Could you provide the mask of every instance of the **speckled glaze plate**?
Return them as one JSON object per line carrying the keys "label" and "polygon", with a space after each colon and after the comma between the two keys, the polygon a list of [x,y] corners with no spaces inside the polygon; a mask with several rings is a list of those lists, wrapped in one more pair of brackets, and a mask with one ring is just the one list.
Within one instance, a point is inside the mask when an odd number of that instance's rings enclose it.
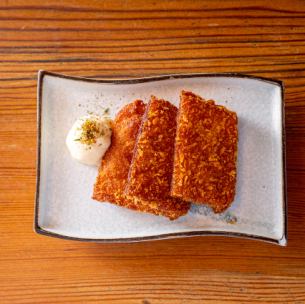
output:
{"label": "speckled glaze plate", "polygon": [[[37,182],[35,217],[35,232],[45,235],[68,239],[97,242],[128,242],[192,236],[218,235],[251,238],[286,245],[287,222],[286,215],[284,111],[283,87],[280,81],[237,74],[189,74],[169,75],[123,80],[98,80],[73,77],[40,71],[38,77],[38,149]],[[137,98],[148,101],[151,94],[164,98],[178,106],[179,94],[182,89],[189,90],[208,99],[214,99],[217,103],[237,112],[239,118],[238,171],[236,197],[231,207],[222,214],[215,215],[208,207],[193,204],[188,214],[174,221],[170,221],[165,218],[133,211],[107,203],[103,204],[91,199],[92,189],[97,173],[97,168],[85,166],[74,161],[70,156],[65,145],[65,138],[69,129],[77,118],[90,112],[99,113],[109,108],[110,114],[113,118],[121,107]]]}

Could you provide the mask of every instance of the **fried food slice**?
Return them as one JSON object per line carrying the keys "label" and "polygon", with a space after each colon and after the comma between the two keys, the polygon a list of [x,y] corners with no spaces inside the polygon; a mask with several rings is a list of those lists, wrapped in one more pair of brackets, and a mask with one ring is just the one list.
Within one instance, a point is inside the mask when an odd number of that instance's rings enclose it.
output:
{"label": "fried food slice", "polygon": [[197,203],[205,203],[210,205],[216,213],[221,212],[228,208],[234,199],[235,194],[236,178],[237,144],[238,140],[237,117],[236,113],[228,110],[222,106],[215,105],[214,101],[206,101],[200,97],[190,92],[181,91],[179,111],[177,131],[175,145],[174,168],[171,191],[171,195],[190,201]]}
{"label": "fried food slice", "polygon": [[[137,134],[141,123],[142,117],[145,111],[145,105],[142,100],[137,100],[125,106],[117,115],[112,126],[112,132],[111,145],[104,155],[99,171],[94,188],[93,198],[100,201],[109,201],[115,204],[118,199],[124,199],[120,195],[124,190],[130,164]],[[126,204],[128,203],[126,199]]]}
{"label": "fried food slice", "polygon": [[178,109],[169,102],[152,96],[145,113],[135,149],[132,162],[130,168],[126,193],[142,199],[163,199],[169,197],[173,166],[174,146],[176,130],[176,120]]}
{"label": "fried food slice", "polygon": [[129,169],[137,136],[145,109],[146,105],[139,99],[123,107],[115,119],[112,128],[112,144],[105,154],[94,186],[93,199],[103,202],[106,201],[125,207],[139,211],[152,213],[156,215],[160,215],[165,216],[171,219],[175,219],[185,214],[188,210],[184,205],[179,204],[180,199],[152,200],[144,200],[123,194],[127,183]]}

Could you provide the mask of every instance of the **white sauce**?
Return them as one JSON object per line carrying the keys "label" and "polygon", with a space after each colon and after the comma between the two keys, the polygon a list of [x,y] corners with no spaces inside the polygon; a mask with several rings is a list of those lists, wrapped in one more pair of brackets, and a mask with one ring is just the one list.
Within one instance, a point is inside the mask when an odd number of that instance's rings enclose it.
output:
{"label": "white sauce", "polygon": [[[66,144],[69,150],[72,157],[73,158],[84,164],[94,166],[99,166],[102,158],[105,153],[109,147],[111,143],[111,120],[108,118],[103,117],[103,118],[96,115],[88,115],[78,119],[73,125],[70,130],[66,138]],[[89,144],[86,138],[83,127],[88,121],[92,123],[97,127],[92,142]]]}

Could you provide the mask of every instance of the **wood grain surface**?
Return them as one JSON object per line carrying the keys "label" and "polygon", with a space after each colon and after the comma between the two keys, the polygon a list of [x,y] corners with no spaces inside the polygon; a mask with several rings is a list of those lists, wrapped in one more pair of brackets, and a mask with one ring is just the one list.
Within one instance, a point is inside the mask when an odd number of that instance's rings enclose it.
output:
{"label": "wood grain surface", "polygon": [[[305,1],[282,1],[178,1],[125,1],[63,0],[59,1],[1,0],[0,5],[0,214],[0,303],[137,303],[141,304],[164,303],[305,303]],[[288,248],[255,241],[216,237],[203,237],[129,244],[92,244],[61,240],[35,235],[32,228],[35,189],[36,131],[36,77],[39,69],[87,77],[128,77],[186,72],[238,72],[281,79],[285,82],[289,224]]]}

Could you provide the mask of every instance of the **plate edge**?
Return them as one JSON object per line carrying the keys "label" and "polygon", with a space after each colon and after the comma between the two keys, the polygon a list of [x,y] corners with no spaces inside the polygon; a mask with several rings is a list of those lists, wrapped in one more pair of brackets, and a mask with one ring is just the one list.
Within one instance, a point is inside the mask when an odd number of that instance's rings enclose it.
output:
{"label": "plate edge", "polygon": [[41,78],[46,75],[66,79],[75,80],[96,83],[121,84],[129,84],[142,83],[152,81],[158,81],[170,79],[188,78],[203,77],[230,77],[251,79],[269,83],[282,87],[283,87],[283,82],[277,79],[264,77],[241,73],[234,72],[222,73],[175,73],[159,75],[154,75],[142,77],[122,78],[94,78],[75,76],[68,75],[49,71],[45,70],[39,70],[37,75],[41,75]]}
{"label": "plate edge", "polygon": [[220,231],[215,232],[211,231],[196,231],[176,233],[171,233],[152,236],[139,237],[125,238],[101,239],[83,238],[68,236],[52,232],[45,230],[38,226],[37,225],[35,232],[41,235],[62,239],[68,240],[85,242],[92,243],[131,243],[147,241],[151,241],[171,239],[180,238],[190,237],[209,236],[214,236],[231,237],[243,239],[247,239],[261,241],[278,245],[282,246],[286,246],[286,239],[279,240],[266,237],[263,237],[247,234],[230,232]]}
{"label": "plate edge", "polygon": [[282,238],[278,241],[284,245],[281,246],[287,246],[288,236],[288,206],[287,185],[287,169],[286,142],[286,125],[285,121],[286,117],[285,113],[285,87],[283,82],[282,82],[280,87],[281,91],[282,113],[282,167],[283,189],[283,227],[283,233]]}
{"label": "plate edge", "polygon": [[36,145],[37,143],[36,152],[36,185],[35,198],[34,203],[35,201],[34,212],[34,230],[37,234],[41,228],[40,229],[38,222],[39,206],[40,184],[40,180],[41,152],[41,120],[42,98],[42,86],[43,78],[45,74],[45,71],[40,70],[38,73],[37,80],[38,81],[37,86],[37,102],[36,100],[37,108],[37,130]]}

